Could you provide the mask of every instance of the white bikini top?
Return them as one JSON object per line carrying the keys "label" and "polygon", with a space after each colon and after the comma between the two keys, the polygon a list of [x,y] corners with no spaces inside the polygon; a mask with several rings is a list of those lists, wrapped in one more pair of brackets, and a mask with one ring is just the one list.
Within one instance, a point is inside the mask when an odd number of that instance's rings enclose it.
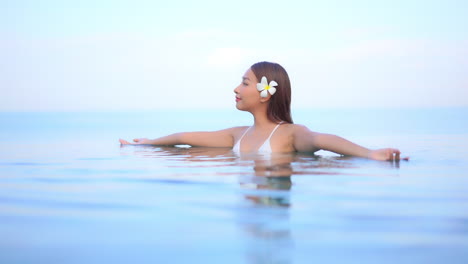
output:
{"label": "white bikini top", "polygon": [[[272,131],[269,136],[265,141],[260,147],[257,151],[258,153],[265,154],[271,154],[272,152],[270,141],[271,138],[274,133],[283,122],[280,122]],[[250,129],[252,127],[249,127],[243,134],[240,139],[236,142],[233,148],[233,151],[236,153],[240,153],[240,145],[243,138]]]}

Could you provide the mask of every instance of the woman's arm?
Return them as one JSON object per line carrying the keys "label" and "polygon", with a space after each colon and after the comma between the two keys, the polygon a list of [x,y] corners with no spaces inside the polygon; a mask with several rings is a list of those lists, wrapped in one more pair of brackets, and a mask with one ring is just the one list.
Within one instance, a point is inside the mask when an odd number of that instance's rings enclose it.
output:
{"label": "woman's arm", "polygon": [[236,128],[231,128],[222,130],[210,132],[187,132],[177,133],[162,137],[154,139],[140,138],[132,140],[135,143],[131,143],[125,140],[121,139],[119,140],[122,145],[131,144],[154,145],[164,145],[171,146],[184,144],[193,146],[212,147],[233,147],[234,143],[234,138],[233,134]]}
{"label": "woman's arm", "polygon": [[[294,143],[296,150],[301,151],[311,151],[326,150],[343,155],[360,157],[378,160],[400,160],[400,152],[398,149],[390,148],[371,150],[335,135],[313,132],[302,126],[298,126],[294,135],[295,138]],[[403,159],[407,160],[410,158],[405,158]]]}
{"label": "woman's arm", "polygon": [[400,160],[400,152],[398,149],[388,148],[373,150],[364,147],[347,140],[341,137],[335,135],[319,133],[316,133],[314,141],[317,147],[321,149],[334,152],[340,154],[348,156],[353,156],[366,158],[378,160]]}

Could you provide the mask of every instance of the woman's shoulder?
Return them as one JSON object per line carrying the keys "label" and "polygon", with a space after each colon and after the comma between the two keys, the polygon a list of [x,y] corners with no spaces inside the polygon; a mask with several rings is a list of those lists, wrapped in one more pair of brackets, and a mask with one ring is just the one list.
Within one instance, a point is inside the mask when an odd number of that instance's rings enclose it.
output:
{"label": "woman's shoulder", "polygon": [[228,128],[229,130],[234,131],[242,131],[250,127],[248,126],[238,126],[234,127]]}
{"label": "woman's shoulder", "polygon": [[303,138],[313,136],[317,133],[311,130],[306,126],[301,124],[284,124],[283,131],[284,134],[282,135],[288,135],[294,138]]}
{"label": "woman's shoulder", "polygon": [[250,126],[235,126],[237,127],[232,127],[225,129],[228,131],[233,135],[236,136],[236,135],[244,133],[249,127]]}
{"label": "woman's shoulder", "polygon": [[286,131],[287,130],[288,130],[292,132],[302,132],[311,131],[305,125],[299,124],[293,124],[287,123],[282,125]]}

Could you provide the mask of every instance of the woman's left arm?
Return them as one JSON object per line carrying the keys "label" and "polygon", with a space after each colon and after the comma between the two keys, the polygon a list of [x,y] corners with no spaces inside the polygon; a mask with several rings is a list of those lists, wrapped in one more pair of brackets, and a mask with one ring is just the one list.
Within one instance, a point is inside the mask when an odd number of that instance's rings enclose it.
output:
{"label": "woman's left arm", "polygon": [[314,141],[317,147],[321,149],[329,151],[348,156],[354,156],[372,159],[377,160],[400,160],[400,150],[393,148],[387,148],[372,150],[364,147],[338,136],[329,134],[316,133]]}
{"label": "woman's left arm", "polygon": [[[369,149],[354,143],[341,137],[335,135],[313,132],[304,127],[300,127],[296,130],[294,144],[297,151],[309,151],[326,150],[343,155],[360,157],[378,160],[400,160],[400,150],[392,148],[387,148],[372,150]],[[410,158],[405,158],[403,159],[407,160]]]}

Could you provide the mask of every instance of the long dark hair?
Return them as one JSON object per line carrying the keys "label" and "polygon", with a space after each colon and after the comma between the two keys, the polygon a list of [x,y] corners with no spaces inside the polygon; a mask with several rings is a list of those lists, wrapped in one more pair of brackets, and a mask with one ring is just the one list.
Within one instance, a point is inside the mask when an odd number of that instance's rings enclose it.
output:
{"label": "long dark hair", "polygon": [[285,69],[280,65],[276,63],[266,62],[259,62],[252,65],[251,69],[259,82],[264,75],[269,82],[273,80],[278,83],[277,89],[275,94],[270,98],[267,110],[267,114],[269,119],[274,122],[279,122],[281,121],[293,124],[293,121],[291,115],[290,105],[291,101],[291,86],[289,77]]}

